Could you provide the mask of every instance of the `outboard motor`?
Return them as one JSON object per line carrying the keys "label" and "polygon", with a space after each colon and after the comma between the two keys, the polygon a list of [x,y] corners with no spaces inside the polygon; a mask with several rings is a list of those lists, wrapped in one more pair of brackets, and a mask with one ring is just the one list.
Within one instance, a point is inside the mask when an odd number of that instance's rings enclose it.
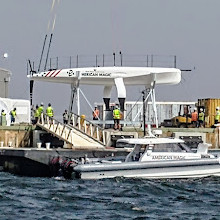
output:
{"label": "outboard motor", "polygon": [[69,158],[57,156],[58,157],[53,157],[49,162],[50,169],[51,175],[51,176],[56,177],[63,177],[67,179],[69,179],[71,178],[74,166],[78,165],[77,164],[77,161]]}

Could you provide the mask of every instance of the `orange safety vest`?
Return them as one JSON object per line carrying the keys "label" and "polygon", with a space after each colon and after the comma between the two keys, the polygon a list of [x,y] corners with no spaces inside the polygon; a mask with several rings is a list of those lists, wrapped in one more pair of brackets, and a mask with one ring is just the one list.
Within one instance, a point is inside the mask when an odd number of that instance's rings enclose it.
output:
{"label": "orange safety vest", "polygon": [[198,113],[196,112],[192,112],[191,117],[191,121],[197,121],[198,117]]}
{"label": "orange safety vest", "polygon": [[93,118],[98,118],[99,116],[99,110],[97,109],[93,111]]}

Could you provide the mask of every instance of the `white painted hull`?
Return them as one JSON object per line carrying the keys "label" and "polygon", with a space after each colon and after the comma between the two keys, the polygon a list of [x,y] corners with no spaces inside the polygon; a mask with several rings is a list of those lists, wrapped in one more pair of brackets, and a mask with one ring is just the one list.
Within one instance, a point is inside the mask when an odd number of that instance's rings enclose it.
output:
{"label": "white painted hull", "polygon": [[[158,179],[191,178],[198,178],[212,176],[220,176],[220,167],[219,160],[215,159],[211,159],[212,161],[216,160],[216,163],[207,163],[208,159],[202,160],[196,165],[196,163],[186,163],[182,165],[183,161],[174,161],[170,162],[170,161],[159,162],[159,166],[151,167],[151,165],[156,162],[151,162],[149,167],[144,168],[143,166],[139,168],[135,169],[131,167],[133,169],[125,168],[125,164],[129,166],[129,163],[122,163],[121,167],[120,169],[120,165],[114,165],[110,168],[105,169],[105,165],[100,164],[101,167],[96,167],[99,165],[91,166],[95,169],[85,170],[77,170],[77,177],[84,179],[98,179],[111,178],[120,177],[131,178],[154,179]],[[84,167],[88,167],[90,165],[84,165]],[[96,168],[101,169],[96,171]],[[204,160],[204,163],[200,162]],[[142,165],[147,163],[141,163]],[[83,168],[83,165],[80,166]],[[117,169],[114,168],[117,166]],[[138,164],[137,162],[134,164]],[[101,170],[102,168],[103,166],[103,170]],[[186,161],[189,162],[191,161]]]}
{"label": "white painted hull", "polygon": [[122,78],[125,85],[148,85],[153,81],[157,84],[178,84],[181,80],[181,70],[174,68],[167,68],[145,67],[96,67],[94,68],[81,68],[61,69],[37,73],[27,76],[32,80],[59,83],[74,84],[80,81],[80,84],[85,85],[115,85],[115,78]]}

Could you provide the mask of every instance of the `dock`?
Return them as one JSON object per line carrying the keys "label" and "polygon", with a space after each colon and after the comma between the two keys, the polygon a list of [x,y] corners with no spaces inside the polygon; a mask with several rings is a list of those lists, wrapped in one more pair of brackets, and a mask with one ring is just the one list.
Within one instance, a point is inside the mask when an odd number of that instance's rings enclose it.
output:
{"label": "dock", "polygon": [[[141,129],[134,131],[134,129],[126,127],[121,131],[112,131],[112,129],[104,129],[102,134],[105,134],[106,142],[108,138],[108,144],[104,146],[103,144],[99,146],[98,145],[82,146],[77,145],[75,146],[65,142],[65,135],[59,139],[58,135],[54,135],[54,131],[60,127],[60,132],[64,131],[69,134],[71,131],[61,126],[64,126],[58,122],[54,122],[52,131],[51,132],[48,126],[45,130],[40,126],[35,126],[27,124],[21,124],[10,126],[0,126],[0,167],[2,171],[9,172],[17,175],[45,177],[50,177],[54,175],[54,173],[51,169],[51,162],[55,157],[63,160],[69,158],[78,160],[81,158],[106,158],[110,159],[117,158],[125,158],[129,151],[128,149],[118,148],[114,148],[115,141],[120,138],[126,137],[143,136],[143,132]],[[213,144],[210,150],[219,152],[220,148],[220,132],[219,128],[161,128],[163,132],[163,136],[169,136],[181,138],[191,145],[201,142],[205,142]],[[48,140],[51,142],[49,148],[46,144]],[[82,125],[83,132],[88,133]],[[40,147],[37,141],[41,141]],[[75,131],[81,132],[79,128]],[[83,125],[87,127],[87,128],[92,126]],[[70,138],[67,134],[66,138]],[[95,137],[91,139],[94,141]],[[87,136],[87,141],[89,140]]]}

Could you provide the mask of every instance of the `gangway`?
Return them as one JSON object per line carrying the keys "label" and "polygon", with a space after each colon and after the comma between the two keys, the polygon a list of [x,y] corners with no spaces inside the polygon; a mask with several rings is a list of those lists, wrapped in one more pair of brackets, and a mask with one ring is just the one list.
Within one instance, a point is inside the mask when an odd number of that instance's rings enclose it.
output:
{"label": "gangway", "polygon": [[99,126],[92,123],[81,116],[71,113],[70,115],[70,119],[68,124],[64,124],[61,122],[44,114],[41,114],[41,116],[37,122],[36,125],[40,127],[55,136],[69,144],[72,145],[72,148],[76,147],[85,148],[103,148],[107,145],[105,139],[106,135],[104,129]]}

